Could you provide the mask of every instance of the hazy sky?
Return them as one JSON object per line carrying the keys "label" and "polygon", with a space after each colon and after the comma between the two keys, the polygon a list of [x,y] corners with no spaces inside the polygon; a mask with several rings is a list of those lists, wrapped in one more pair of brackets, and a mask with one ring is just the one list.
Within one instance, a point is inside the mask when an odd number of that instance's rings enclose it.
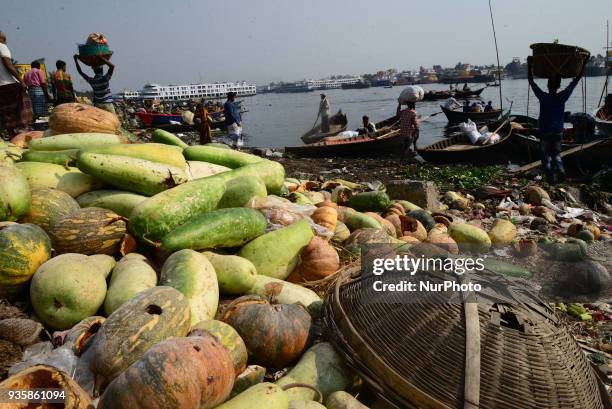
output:
{"label": "hazy sky", "polygon": [[[26,62],[43,56],[51,66],[59,58],[69,61],[68,70],[76,74],[71,56],[91,31],[102,32],[108,37],[117,67],[112,83],[113,92],[124,88],[139,89],[147,82],[166,84],[244,80],[261,84],[273,81],[324,77],[334,74],[360,74],[388,68],[411,69],[435,64],[452,65],[459,61],[482,64],[495,62],[495,52],[487,0],[448,0],[426,1],[400,0],[232,0],[108,0],[95,2],[87,0],[0,0],[0,29],[8,35],[8,45],[17,61]],[[492,0],[502,65],[515,56],[525,57],[530,53],[529,44],[536,42],[549,42],[557,38],[563,43],[580,45],[596,53],[603,53],[606,19],[612,19],[612,0]],[[82,89],[86,86],[80,80],[76,87]]]}

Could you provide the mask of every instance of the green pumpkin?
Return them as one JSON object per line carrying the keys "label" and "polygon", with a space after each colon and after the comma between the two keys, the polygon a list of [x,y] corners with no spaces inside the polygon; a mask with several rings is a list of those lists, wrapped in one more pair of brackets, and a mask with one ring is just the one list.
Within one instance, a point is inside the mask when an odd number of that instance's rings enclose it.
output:
{"label": "green pumpkin", "polygon": [[21,221],[23,222],[36,224],[48,232],[51,225],[60,218],[80,210],[79,204],[68,194],[60,190],[52,188],[34,188],[31,193],[31,204],[27,213],[22,217]]}
{"label": "green pumpkin", "polygon": [[27,179],[14,165],[0,162],[0,221],[16,221],[27,212],[30,206],[30,188]]}
{"label": "green pumpkin", "polygon": [[11,222],[1,222],[0,227],[0,297],[6,297],[11,298],[23,289],[39,267],[51,257],[51,242],[46,233],[38,226],[31,224],[19,224]]}

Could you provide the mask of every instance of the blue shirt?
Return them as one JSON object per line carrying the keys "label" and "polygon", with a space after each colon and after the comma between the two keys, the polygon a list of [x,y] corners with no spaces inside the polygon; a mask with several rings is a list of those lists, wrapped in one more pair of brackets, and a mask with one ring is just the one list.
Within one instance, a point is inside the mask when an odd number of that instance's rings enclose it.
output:
{"label": "blue shirt", "polygon": [[564,120],[565,104],[579,81],[575,78],[568,86],[566,89],[554,95],[545,92],[540,89],[535,82],[531,83],[533,90],[540,103],[539,123],[540,133],[542,135],[563,133],[564,129]]}
{"label": "blue shirt", "polygon": [[224,105],[224,112],[226,125],[231,125],[234,123],[241,123],[240,109],[232,102],[228,100]]}

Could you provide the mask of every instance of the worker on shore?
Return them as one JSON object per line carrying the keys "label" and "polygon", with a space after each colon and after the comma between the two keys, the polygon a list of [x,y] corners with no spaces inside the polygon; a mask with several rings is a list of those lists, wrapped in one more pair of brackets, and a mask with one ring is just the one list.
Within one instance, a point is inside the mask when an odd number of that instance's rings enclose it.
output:
{"label": "worker on shore", "polygon": [[0,66],[0,126],[4,127],[8,132],[10,136],[16,135],[18,129],[28,126],[32,120],[32,109],[30,100],[26,92],[27,86],[20,78],[19,74],[12,62],[11,53],[6,44],[7,39],[4,33],[0,30],[0,57],[1,61]]}
{"label": "worker on shore", "polygon": [[35,119],[41,117],[48,116],[48,102],[51,98],[48,92],[47,86],[44,75],[40,67],[39,61],[34,61],[30,63],[31,69],[24,74],[24,81],[28,88],[28,92],[32,105],[33,114]]}
{"label": "worker on shore", "polygon": [[370,122],[369,117],[365,114],[362,118],[363,127],[367,136],[373,137],[377,131],[376,126],[374,123]]}
{"label": "worker on shore", "polygon": [[94,96],[93,105],[116,115],[116,111],[113,103],[113,99],[110,87],[110,80],[112,77],[115,67],[108,59],[102,56],[98,56],[100,60],[104,65],[108,66],[108,70],[106,74],[104,73],[102,65],[92,67],[94,74],[94,78],[90,77],[83,72],[78,61],[77,55],[74,55],[74,59],[78,73],[86,80],[93,89]]}
{"label": "worker on shore", "polygon": [[66,70],[66,62],[59,60],[56,63],[56,71],[51,74],[51,79],[52,91],[54,95],[54,107],[64,103],[70,103],[75,102],[75,95],[71,75]]}
{"label": "worker on shore", "polygon": [[321,98],[318,115],[321,117],[321,132],[326,133],[330,131],[330,125],[329,121],[330,115],[330,103],[325,94],[321,92],[320,96]]}
{"label": "worker on shore", "polygon": [[235,103],[236,92],[228,92],[226,101],[224,104],[224,113],[228,136],[231,142],[233,147],[238,148],[243,145],[242,136],[242,131],[240,109]]}
{"label": "worker on shore", "polygon": [[400,134],[403,140],[403,148],[401,154],[400,161],[403,162],[407,154],[415,157],[417,149],[417,142],[419,135],[419,124],[418,115],[416,111],[415,102],[406,102],[407,108],[402,110],[402,103],[397,104],[396,117],[399,118],[400,124]]}
{"label": "worker on shore", "polygon": [[207,109],[204,104],[201,102],[196,105],[194,117],[194,123],[199,132],[200,140],[200,144],[203,145],[212,142],[210,126],[212,122]]}
{"label": "worker on shore", "polygon": [[[548,93],[541,90],[535,82],[533,76],[532,61],[532,57],[528,57],[528,79],[529,83],[540,103],[539,120],[540,139],[542,155],[542,164],[549,183],[562,182],[565,180],[565,171],[560,153],[564,130],[564,119],[565,105],[579,81],[584,74],[585,65],[584,61],[580,72],[563,91],[558,92],[561,85],[561,76],[556,76],[548,79]],[[555,179],[555,167],[559,177]]]}

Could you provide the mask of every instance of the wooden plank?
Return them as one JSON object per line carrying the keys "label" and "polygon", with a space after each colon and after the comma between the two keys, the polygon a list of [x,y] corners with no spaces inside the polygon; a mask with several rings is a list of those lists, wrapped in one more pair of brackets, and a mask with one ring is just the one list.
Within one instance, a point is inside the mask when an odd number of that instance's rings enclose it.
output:
{"label": "wooden plank", "polygon": [[[570,155],[589,149],[594,146],[606,141],[606,139],[601,139],[585,144],[579,145],[561,152],[560,156],[563,158]],[[512,171],[513,174],[518,174],[526,172],[534,169],[541,166],[541,160],[539,160],[534,162],[530,163]]]}
{"label": "wooden plank", "polygon": [[480,333],[480,327],[478,307],[478,303],[473,300],[468,299],[464,301],[464,306],[466,329],[466,344],[464,394],[464,409],[479,409],[480,400],[480,376],[481,366],[480,362],[481,356]]}

